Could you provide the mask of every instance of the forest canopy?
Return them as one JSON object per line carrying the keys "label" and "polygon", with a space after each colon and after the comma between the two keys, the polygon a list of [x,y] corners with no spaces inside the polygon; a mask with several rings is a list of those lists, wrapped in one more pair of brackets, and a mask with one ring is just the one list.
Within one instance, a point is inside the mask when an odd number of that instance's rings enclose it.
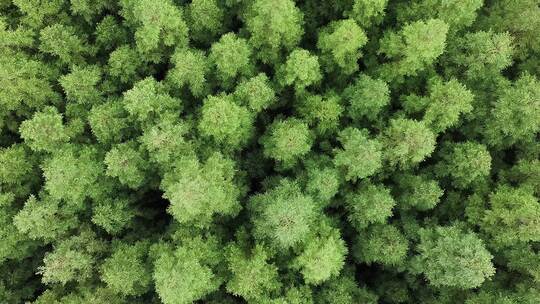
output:
{"label": "forest canopy", "polygon": [[243,303],[266,304],[540,304],[540,5],[534,0],[0,0],[0,303],[55,304],[224,304]]}

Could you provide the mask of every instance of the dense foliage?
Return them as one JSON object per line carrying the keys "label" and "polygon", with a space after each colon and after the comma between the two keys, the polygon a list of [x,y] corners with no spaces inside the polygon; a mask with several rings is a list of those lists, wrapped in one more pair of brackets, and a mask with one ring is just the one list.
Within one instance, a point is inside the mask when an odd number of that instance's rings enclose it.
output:
{"label": "dense foliage", "polygon": [[206,303],[307,304],[397,303],[540,304],[540,6],[533,0],[0,0],[0,303],[71,304],[169,304]]}

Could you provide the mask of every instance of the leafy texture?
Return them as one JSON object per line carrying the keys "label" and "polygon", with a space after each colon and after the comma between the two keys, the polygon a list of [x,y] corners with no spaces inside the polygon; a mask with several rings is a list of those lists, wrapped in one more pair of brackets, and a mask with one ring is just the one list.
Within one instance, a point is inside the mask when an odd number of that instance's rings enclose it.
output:
{"label": "leafy texture", "polygon": [[539,304],[540,293],[540,7],[535,0],[0,0],[0,303],[53,304],[357,304]]}

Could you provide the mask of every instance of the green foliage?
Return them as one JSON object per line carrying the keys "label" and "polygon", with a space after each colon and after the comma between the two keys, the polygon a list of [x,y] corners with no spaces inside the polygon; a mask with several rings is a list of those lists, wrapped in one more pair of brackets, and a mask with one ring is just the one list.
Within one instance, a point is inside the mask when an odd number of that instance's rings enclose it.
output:
{"label": "green foliage", "polygon": [[436,180],[432,180],[424,176],[406,174],[397,177],[396,180],[398,184],[397,191],[400,195],[396,198],[400,205],[399,206],[404,209],[413,208],[423,211],[431,209],[439,203],[440,199],[444,192],[439,185]]}
{"label": "green foliage", "polygon": [[498,100],[494,105],[490,114],[490,119],[487,123],[485,132],[491,144],[501,144],[505,145],[512,144],[518,141],[533,141],[534,135],[540,131],[540,84],[536,77],[529,75],[524,75],[517,80],[512,86],[504,90]]}
{"label": "green foliage", "polygon": [[453,144],[453,149],[450,153],[445,153],[443,157],[443,162],[440,166],[440,175],[447,175],[451,177],[454,186],[459,187],[465,187],[473,182],[489,176],[491,167],[491,157],[485,146],[474,142],[465,142]]}
{"label": "green foliage", "polygon": [[188,39],[188,28],[183,18],[182,11],[169,0],[159,0],[155,1],[145,0],[128,1],[131,10],[129,13],[133,20],[127,19],[136,25],[135,40],[137,48],[142,54],[148,54],[159,49],[162,46],[167,47],[187,45]]}
{"label": "green foliage", "polygon": [[182,123],[167,119],[162,121],[158,124],[144,131],[140,139],[141,144],[145,147],[149,154],[151,160],[161,166],[167,168],[173,166],[174,161],[183,156],[191,155],[191,147],[189,142],[185,138],[186,133],[189,131],[189,127]]}
{"label": "green foliage", "polygon": [[98,102],[100,98],[100,92],[96,87],[101,79],[101,73],[99,68],[95,67],[80,68],[74,67],[70,74],[64,75],[60,80],[60,82],[66,95],[67,100],[69,101],[81,103],[87,103],[92,104]]}
{"label": "green foliage", "polygon": [[374,120],[384,107],[389,103],[390,99],[389,93],[390,93],[388,86],[384,81],[378,79],[374,79],[366,75],[361,75],[356,81],[345,89],[343,94],[345,99],[348,103],[347,116],[354,120],[359,120],[363,118]]}
{"label": "green foliage", "polygon": [[208,73],[210,68],[208,60],[202,51],[181,48],[175,52],[171,59],[175,66],[169,70],[168,79],[174,85],[182,87],[188,86],[193,95],[198,96],[202,95],[207,90],[206,76]]}
{"label": "green foliage", "polygon": [[381,145],[379,141],[368,137],[367,130],[361,130],[354,128],[347,128],[339,133],[338,139],[344,149],[337,149],[335,152],[334,162],[335,166],[342,169],[345,173],[345,180],[353,180],[353,181],[371,176],[382,166],[381,159]]}
{"label": "green foliage", "polygon": [[32,196],[25,202],[24,207],[13,217],[13,223],[20,232],[27,235],[31,239],[39,239],[51,241],[64,235],[69,230],[76,227],[79,223],[73,213],[65,208],[62,208],[60,201],[47,197],[39,201],[35,196]]}
{"label": "green foliage", "polygon": [[357,24],[354,20],[350,19],[333,22],[320,32],[317,47],[322,51],[325,62],[325,69],[332,71],[335,64],[342,70],[344,74],[351,74],[358,70],[357,61],[362,55],[359,49],[367,43],[367,37],[363,30]]}
{"label": "green foliage", "polygon": [[101,144],[119,143],[125,136],[130,123],[127,118],[128,115],[122,104],[119,100],[114,99],[98,105],[93,106],[89,113],[88,120],[92,133]]}
{"label": "green foliage", "polygon": [[149,287],[151,280],[151,276],[148,269],[149,265],[144,260],[146,253],[146,245],[142,243],[138,243],[133,245],[120,244],[114,251],[110,257],[105,260],[101,268],[101,278],[107,285],[113,291],[123,295],[136,295],[144,293]]}
{"label": "green foliage", "polygon": [[43,260],[43,266],[40,266],[38,274],[41,274],[43,283],[47,284],[58,283],[64,285],[70,281],[83,282],[89,279],[93,274],[94,268],[97,261],[97,255],[105,249],[104,243],[100,240],[96,239],[96,235],[89,230],[83,230],[80,234],[64,240],[54,247],[53,251],[46,254]]}
{"label": "green foliage", "polygon": [[383,157],[391,165],[397,165],[402,168],[407,168],[415,165],[422,161],[434,151],[435,145],[435,135],[428,129],[424,123],[413,120],[400,118],[391,120],[390,124],[384,132],[382,137],[383,149]]}
{"label": "green foliage", "polygon": [[208,239],[195,238],[186,240],[184,244],[175,249],[163,248],[166,250],[160,250],[158,257],[154,264],[154,272],[153,277],[155,282],[156,290],[163,303],[168,304],[177,304],[190,303],[216,290],[220,286],[220,281],[213,272],[211,267],[220,262],[220,256],[219,245],[215,239]]}
{"label": "green foliage", "polygon": [[448,24],[451,30],[456,31],[469,26],[473,23],[477,16],[477,12],[483,4],[484,0],[451,0],[447,1],[443,0],[421,0],[410,2],[407,6],[398,8],[398,19],[406,20],[411,19],[415,20],[419,19],[438,18]]}
{"label": "green foliage", "polygon": [[235,104],[232,95],[220,95],[218,96],[208,96],[204,101],[201,111],[201,118],[199,122],[198,129],[202,136],[213,138],[216,142],[232,149],[240,148],[248,142],[253,132],[253,117],[247,108]]}
{"label": "green foliage", "polygon": [[368,27],[374,24],[379,24],[385,14],[385,10],[389,0],[354,0],[354,2],[351,11],[347,13],[348,16],[354,19],[357,23],[363,27]]}
{"label": "green foliage", "polygon": [[28,157],[27,152],[24,146],[15,144],[10,147],[6,148],[0,148],[0,184],[6,184],[10,185],[22,183],[28,175],[32,173],[32,164]]}
{"label": "green foliage", "polygon": [[540,140],[540,8],[537,0],[244,0],[0,0],[0,303],[65,304],[160,304],[206,303],[305,304],[397,303],[538,304],[540,297]]}
{"label": "green foliage", "polygon": [[306,155],[310,150],[312,143],[312,136],[308,127],[305,123],[293,118],[285,120],[277,120],[272,123],[266,132],[265,136],[261,138],[261,143],[263,146],[265,156],[276,160],[286,167],[290,167],[296,163],[299,157]]}
{"label": "green foliage", "polygon": [[318,83],[322,78],[319,62],[317,56],[311,55],[309,51],[302,49],[296,49],[291,52],[287,58],[286,62],[282,65],[278,71],[279,75],[278,77],[280,84],[285,86],[293,84],[296,90],[300,91],[311,85]]}
{"label": "green foliage", "polygon": [[481,239],[471,232],[463,232],[456,226],[449,227],[438,227],[434,229],[421,230],[420,235],[421,239],[419,244],[416,249],[420,254],[414,263],[419,265],[412,265],[419,271],[423,272],[430,283],[435,286],[447,286],[465,289],[478,287],[487,279],[494,275],[495,271],[494,267],[491,261],[493,257],[485,247]]}
{"label": "green foliage", "polygon": [[75,151],[69,147],[58,152],[51,158],[45,161],[42,168],[45,179],[44,189],[55,199],[64,200],[70,205],[83,207],[83,200],[95,194],[98,189],[98,179],[103,175],[104,171],[103,165],[96,157],[96,153],[90,148],[83,149],[80,151]]}
{"label": "green foliage", "polygon": [[407,254],[408,248],[408,242],[404,235],[393,225],[374,225],[369,228],[365,234],[361,234],[355,247],[353,253],[355,257],[359,262],[363,262],[369,264],[374,263],[378,263],[389,266],[393,266],[402,265]]}
{"label": "green foliage", "polygon": [[232,271],[232,279],[227,283],[226,287],[228,291],[235,295],[240,296],[249,301],[259,301],[263,299],[279,289],[281,285],[278,279],[278,270],[275,265],[268,263],[269,257],[263,246],[256,246],[248,256],[239,248],[233,245],[230,249],[227,255],[228,268]]}
{"label": "green foliage", "polygon": [[340,182],[339,175],[338,171],[331,167],[319,168],[315,166],[312,166],[308,168],[307,174],[306,191],[314,197],[318,199],[321,203],[325,204],[337,194],[339,190]]}
{"label": "green foliage", "polygon": [[498,75],[504,69],[512,64],[512,57],[514,50],[512,43],[512,37],[508,32],[496,33],[492,31],[480,31],[473,33],[468,33],[457,40],[450,50],[453,53],[451,58],[458,66],[466,69],[465,75],[471,79],[486,78],[493,75]]}
{"label": "green foliage", "polygon": [[263,73],[261,73],[245,81],[240,82],[237,86],[234,93],[235,98],[243,105],[248,107],[251,110],[255,112],[259,112],[266,109],[272,105],[276,100],[275,92],[269,82],[269,78]]}
{"label": "green foliage", "polygon": [[282,51],[289,51],[295,47],[299,42],[303,33],[303,15],[292,0],[278,0],[270,2],[263,0],[254,0],[247,9],[244,17],[247,31],[250,33],[250,43],[254,48],[258,50],[257,57],[266,63],[271,63],[276,62],[281,57]]}
{"label": "green foliage", "polygon": [[113,77],[117,79],[123,83],[127,83],[131,82],[136,78],[138,65],[140,64],[140,59],[136,51],[127,45],[122,45],[110,53],[108,61],[108,73]]}
{"label": "green foliage", "polygon": [[439,133],[458,124],[461,115],[468,114],[473,110],[472,104],[474,97],[472,93],[464,86],[454,79],[447,82],[442,82],[434,79],[429,88],[430,92],[429,97],[408,96],[404,102],[404,106],[407,111],[416,112],[425,110],[423,120],[434,132]]}
{"label": "green foliage", "polygon": [[70,140],[63,122],[62,116],[54,107],[47,107],[42,112],[38,112],[30,119],[22,122],[20,128],[20,133],[26,144],[34,151],[53,151],[63,144]]}
{"label": "green foliage", "polygon": [[348,218],[352,225],[359,230],[366,228],[369,224],[378,223],[383,223],[391,216],[393,212],[392,210],[396,203],[391,195],[389,190],[382,185],[368,184],[362,184],[358,190],[347,195],[346,200],[346,206],[348,210]]}
{"label": "green foliage", "polygon": [[141,123],[147,123],[159,118],[169,111],[177,111],[181,109],[181,102],[165,93],[165,89],[163,84],[150,77],[138,82],[129,90],[124,93],[123,100],[124,107],[131,116]]}
{"label": "green foliage", "polygon": [[304,250],[292,263],[295,268],[299,268],[306,283],[311,284],[318,285],[332,277],[338,275],[344,265],[344,261],[347,250],[344,242],[341,238],[338,231],[322,225],[321,231],[318,236],[308,242]]}
{"label": "green foliage", "polygon": [[323,136],[332,134],[336,132],[339,126],[341,116],[343,112],[343,108],[340,102],[339,96],[333,92],[329,92],[323,96],[317,95],[308,96],[302,99],[298,102],[297,109],[298,113],[309,125],[314,127],[318,135]]}
{"label": "green foliage", "polygon": [[92,222],[99,227],[100,227],[110,234],[114,235],[119,233],[129,225],[131,220],[135,216],[134,211],[129,205],[129,201],[121,198],[122,199],[108,199],[94,206],[92,212]]}
{"label": "green foliage", "polygon": [[104,163],[107,167],[106,172],[107,175],[113,177],[117,177],[122,184],[135,189],[141,186],[145,178],[145,171],[147,163],[138,146],[130,142],[115,145],[105,156]]}
{"label": "green foliage", "polygon": [[444,52],[447,32],[449,27],[446,23],[438,19],[431,19],[424,21],[418,21],[405,25],[399,32],[393,31],[386,33],[380,41],[380,48],[378,53],[383,55],[392,61],[382,66],[380,70],[381,75],[384,79],[393,80],[402,76],[414,76],[428,67]]}
{"label": "green foliage", "polygon": [[485,231],[491,235],[491,239],[497,244],[502,246],[506,246],[521,242],[536,241],[540,240],[540,220],[538,216],[540,212],[540,205],[537,198],[528,190],[519,188],[515,189],[505,186],[500,188],[489,196],[489,209],[485,210],[483,218],[481,218],[481,226]]}
{"label": "green foliage", "polygon": [[68,25],[58,24],[54,24],[40,30],[40,50],[45,53],[58,57],[62,63],[71,64],[69,63],[76,64],[83,61],[83,57],[90,54],[92,51],[88,46],[86,40],[78,36],[74,27]]}
{"label": "green foliage", "polygon": [[7,123],[4,117],[17,110],[20,111],[20,108],[26,106],[39,109],[50,102],[58,99],[59,93],[54,91],[50,82],[52,74],[52,69],[45,63],[23,56],[6,53],[0,57],[0,76],[4,87],[0,91],[0,127]]}
{"label": "green foliage", "polygon": [[202,164],[196,159],[187,157],[176,161],[174,169],[166,174],[163,179],[161,187],[165,192],[164,197],[168,199],[171,203],[168,210],[175,219],[181,223],[191,223],[197,225],[208,225],[212,221],[212,217],[216,214],[233,216],[239,211],[238,198],[240,194],[240,190],[238,186],[233,183],[235,173],[234,162],[224,157],[219,152],[212,155]]}
{"label": "green foliage", "polygon": [[194,0],[186,7],[186,16],[190,33],[190,37],[201,42],[211,42],[223,29],[224,13],[216,0]]}
{"label": "green foliage", "polygon": [[232,81],[238,75],[248,75],[250,72],[250,61],[251,51],[250,47],[245,39],[237,37],[234,33],[228,33],[221,36],[220,40],[213,44],[210,51],[209,59],[216,67],[218,78],[225,83]]}
{"label": "green foliage", "polygon": [[251,203],[254,215],[255,236],[262,239],[267,239],[280,247],[285,249],[298,244],[303,241],[311,234],[311,227],[314,223],[316,215],[315,205],[311,197],[303,194],[297,184],[293,182],[285,180],[281,180],[279,184],[273,189],[253,197]]}

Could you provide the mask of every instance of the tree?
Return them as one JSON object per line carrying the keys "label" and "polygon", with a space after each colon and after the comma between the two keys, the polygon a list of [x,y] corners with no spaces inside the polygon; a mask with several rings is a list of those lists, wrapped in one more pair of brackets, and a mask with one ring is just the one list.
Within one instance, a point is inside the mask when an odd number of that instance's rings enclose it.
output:
{"label": "tree", "polygon": [[145,261],[147,244],[138,242],[132,245],[123,243],[118,245],[110,257],[106,259],[101,267],[101,279],[106,283],[109,288],[117,293],[129,296],[144,294],[150,286],[151,281],[151,277],[149,269],[149,264]]}
{"label": "tree", "polygon": [[233,294],[240,296],[249,301],[255,301],[262,300],[269,297],[269,295],[279,290],[281,285],[278,279],[278,268],[268,261],[271,257],[262,245],[256,245],[250,252],[246,253],[243,249],[236,246],[229,247],[227,253],[227,259],[228,267],[232,274],[232,278],[228,282],[226,286],[227,290]]}
{"label": "tree", "polygon": [[70,101],[86,104],[93,104],[99,102],[101,99],[101,94],[97,86],[101,80],[101,72],[99,68],[95,66],[80,68],[75,66],[70,73],[61,77],[60,82],[66,95],[66,98]]}
{"label": "tree", "polygon": [[128,120],[128,113],[124,108],[121,101],[117,99],[112,99],[100,104],[93,106],[88,116],[88,120],[92,133],[100,143],[105,144],[119,143],[123,139],[127,137],[130,124]]}
{"label": "tree", "polygon": [[471,232],[463,232],[456,226],[450,226],[446,227],[437,227],[420,231],[420,242],[417,246],[416,249],[419,254],[415,258],[413,266],[415,270],[424,273],[430,284],[434,286],[444,286],[453,287],[461,289],[469,289],[478,287],[487,279],[494,275],[495,271],[494,267],[491,261],[493,257],[487,249],[481,239],[475,234]]}
{"label": "tree", "polygon": [[64,144],[68,142],[69,137],[65,128],[62,115],[53,107],[47,107],[41,112],[37,112],[31,119],[23,121],[20,126],[20,133],[26,144],[34,151],[46,151],[51,152],[57,149]]}
{"label": "tree", "polygon": [[496,245],[501,246],[510,246],[522,242],[535,242],[540,240],[540,220],[538,216],[540,213],[540,205],[537,198],[531,193],[529,189],[516,188],[512,188],[508,186],[501,186],[489,196],[489,207],[484,213],[480,221],[482,229],[488,233]]}
{"label": "tree", "polygon": [[173,170],[165,174],[160,186],[164,191],[164,198],[168,199],[171,203],[167,210],[179,223],[189,223],[196,226],[204,227],[209,225],[215,215],[232,216],[238,213],[240,209],[238,200],[241,193],[240,189],[234,182],[235,173],[234,162],[224,157],[218,153],[214,153],[203,163],[199,162],[195,157],[185,157],[176,161],[175,165]]}
{"label": "tree", "polygon": [[307,87],[316,84],[322,79],[322,76],[318,59],[316,55],[311,55],[309,51],[302,49],[294,49],[289,55],[285,63],[278,69],[278,77],[279,83],[283,86],[293,85],[297,91],[301,91]]}
{"label": "tree", "polygon": [[111,199],[109,198],[96,204],[93,208],[91,222],[102,228],[108,233],[112,235],[116,235],[120,233],[132,224],[132,221],[136,214],[135,215],[136,210],[129,205],[130,201],[126,198]]}
{"label": "tree", "polygon": [[390,125],[385,129],[381,139],[383,146],[383,158],[391,165],[396,165],[402,168],[409,168],[416,165],[423,160],[433,152],[435,148],[435,136],[426,126],[423,122],[419,122],[414,120],[399,118],[390,121]]}
{"label": "tree", "polygon": [[340,98],[336,93],[331,91],[323,95],[316,95],[302,96],[296,106],[298,114],[309,124],[307,125],[314,127],[318,136],[327,136],[333,134],[338,130],[340,123],[340,119],[343,113],[343,109]]}
{"label": "tree", "polygon": [[278,0],[270,2],[263,0],[254,0],[247,9],[243,17],[245,21],[247,31],[251,34],[249,41],[254,48],[258,50],[257,56],[263,63],[275,63],[281,58],[283,53],[292,50],[299,42],[303,34],[303,15],[292,0]]}
{"label": "tree", "polygon": [[363,183],[358,190],[350,193],[346,196],[345,205],[348,212],[348,219],[355,228],[359,230],[363,229],[374,223],[384,223],[393,213],[393,209],[396,204],[388,189],[382,185]]}
{"label": "tree", "polygon": [[311,233],[312,227],[315,223],[316,217],[315,203],[311,197],[303,194],[297,183],[283,179],[279,183],[276,187],[263,193],[252,197],[250,203],[253,213],[254,233],[257,239],[268,240],[280,248],[286,249],[297,245],[306,241]]}
{"label": "tree", "polygon": [[224,24],[224,12],[216,0],[194,0],[186,7],[186,19],[188,24],[190,37],[195,40],[203,42],[210,42],[223,31]]}
{"label": "tree", "polygon": [[365,288],[360,288],[350,271],[332,280],[323,285],[316,298],[318,299],[317,303],[326,304],[334,303],[337,304],[342,304],[358,302],[362,303],[371,304],[378,303],[378,297]]}
{"label": "tree", "polygon": [[473,142],[465,142],[463,143],[454,143],[451,151],[443,155],[443,161],[438,168],[440,168],[437,173],[442,176],[449,176],[452,180],[453,185],[459,188],[467,187],[467,186],[476,181],[484,179],[490,174],[491,166],[491,157],[488,150],[484,145]]}
{"label": "tree", "polygon": [[505,89],[502,93],[497,102],[493,105],[485,131],[489,144],[494,145],[502,145],[507,146],[520,141],[532,142],[536,133],[540,132],[540,84],[536,77],[527,74],[522,76],[510,87]]}
{"label": "tree", "polygon": [[294,259],[292,263],[293,267],[300,270],[306,283],[315,285],[319,285],[330,278],[338,275],[343,267],[345,256],[348,252],[344,242],[341,238],[338,230],[331,227],[323,221],[319,232],[316,237],[308,242],[300,255]]}
{"label": "tree", "polygon": [[[233,150],[239,149],[246,145],[253,133],[253,115],[245,107],[237,105],[234,100],[232,95],[221,95],[219,96],[208,96],[204,101],[201,111],[201,117],[198,126],[199,131],[203,136],[212,138],[216,142]],[[219,125],[219,129],[215,127]]]}
{"label": "tree", "polygon": [[135,50],[128,45],[122,45],[112,51],[109,56],[107,70],[109,75],[118,80],[122,83],[130,83],[134,82],[137,78],[138,73],[138,69],[141,65],[141,59]]}
{"label": "tree", "polygon": [[385,80],[392,81],[403,76],[415,76],[421,71],[433,64],[436,59],[442,54],[445,48],[446,36],[449,28],[446,23],[438,19],[431,19],[424,21],[417,21],[403,26],[399,32],[393,31],[389,31],[379,40],[380,47],[377,54],[382,54],[391,61],[383,65],[379,70],[381,77]]}
{"label": "tree", "polygon": [[181,48],[176,50],[171,59],[174,64],[173,68],[169,70],[167,80],[173,85],[181,87],[188,86],[193,95],[199,97],[203,95],[208,89],[207,76],[210,70],[209,60],[202,51],[193,49]]}
{"label": "tree", "polygon": [[336,64],[342,73],[349,75],[357,71],[358,67],[357,62],[362,55],[360,49],[366,44],[368,40],[366,35],[353,19],[344,19],[346,20],[335,21],[331,23],[324,29],[320,32],[318,40],[317,47],[321,50],[322,54],[323,65],[327,71],[334,71]]}
{"label": "tree", "polygon": [[306,164],[307,170],[306,192],[316,199],[320,203],[324,206],[328,204],[333,197],[338,194],[340,183],[339,172],[330,165],[326,166],[322,165],[320,161],[315,161],[310,164]]}
{"label": "tree", "polygon": [[161,118],[160,116],[163,115],[169,111],[178,111],[182,109],[182,104],[179,100],[172,97],[167,94],[164,85],[151,77],[148,77],[136,83],[133,88],[125,92],[124,92],[122,101],[125,109],[134,119],[142,124],[148,123]]}
{"label": "tree", "polygon": [[263,73],[261,73],[247,80],[240,82],[236,87],[234,94],[235,99],[242,105],[248,107],[252,111],[258,113],[272,106],[276,101],[276,95],[274,90],[270,83],[269,78]]}
{"label": "tree", "polygon": [[154,270],[153,277],[158,295],[161,300],[164,304],[187,304],[200,299],[219,288],[221,281],[213,271],[212,267],[218,264],[222,259],[218,244],[216,239],[212,237],[205,239],[197,237],[190,239],[185,239],[183,244],[175,249],[169,248],[164,248],[160,250],[154,263]]}
{"label": "tree", "polygon": [[66,235],[68,231],[76,227],[80,224],[76,216],[68,209],[62,206],[61,201],[54,199],[49,196],[39,200],[34,196],[30,196],[24,204],[23,208],[13,217],[13,223],[20,233],[27,235],[30,239],[50,242]]}
{"label": "tree", "polygon": [[369,27],[375,24],[379,24],[384,16],[388,0],[354,0],[351,10],[346,12],[347,16],[353,19],[361,26],[365,28]]}
{"label": "tree", "polygon": [[406,110],[413,112],[424,111],[423,122],[435,132],[440,133],[446,131],[449,127],[454,127],[459,123],[460,116],[471,113],[473,109],[472,104],[474,96],[464,85],[460,84],[457,80],[453,79],[447,82],[443,82],[435,78],[430,85],[429,89],[430,93],[428,97],[423,97],[411,96],[407,98],[404,103]]}
{"label": "tree", "polygon": [[97,255],[104,251],[105,247],[104,243],[97,239],[95,233],[88,229],[84,229],[80,234],[64,240],[57,244],[52,252],[48,252],[43,259],[43,266],[40,266],[38,274],[41,274],[43,283],[48,284],[58,283],[63,285],[73,281],[82,283],[91,278],[97,261]]}
{"label": "tree", "polygon": [[[128,43],[128,33],[127,28],[120,24],[119,20],[117,20],[113,14],[108,14],[103,17],[96,25],[95,31],[96,43],[99,48],[104,50],[110,51]],[[86,2],[85,5],[88,3],[84,0]]]}
{"label": "tree", "polygon": [[421,211],[429,210],[435,207],[439,203],[440,199],[444,192],[441,188],[436,180],[431,179],[426,176],[409,174],[404,174],[398,176],[395,178],[398,184],[395,192],[399,194],[396,197],[399,207],[405,209],[414,208]]}
{"label": "tree", "polygon": [[88,45],[85,38],[78,36],[74,27],[57,23],[43,28],[40,32],[40,51],[50,54],[59,58],[60,61],[64,64],[78,64],[84,62],[84,57],[92,54],[93,50]]}
{"label": "tree", "polygon": [[211,46],[209,60],[215,65],[217,77],[221,80],[224,85],[231,83],[238,76],[246,76],[251,74],[252,67],[250,62],[251,52],[250,46],[248,45],[247,40],[239,37],[233,33],[228,33],[221,36],[221,38]]}
{"label": "tree", "polygon": [[359,121],[363,118],[374,120],[384,107],[390,103],[390,91],[387,84],[383,81],[379,79],[374,79],[367,75],[363,74],[357,78],[355,82],[346,88],[343,93],[343,97],[348,103],[347,112],[346,110],[347,116],[356,121]]}
{"label": "tree", "polygon": [[32,176],[33,170],[33,163],[29,158],[29,154],[23,145],[19,144],[15,144],[6,148],[0,148],[0,185],[21,185]]}
{"label": "tree", "polygon": [[59,200],[64,200],[75,209],[84,208],[84,200],[96,194],[99,190],[98,179],[103,176],[104,170],[102,164],[97,158],[96,151],[90,147],[84,148],[78,151],[70,147],[68,147],[57,152],[50,158],[45,161],[42,165],[43,174],[45,178],[45,183],[44,188],[50,194],[52,198]]}
{"label": "tree", "polygon": [[[160,0],[156,1],[144,0],[138,0],[131,3],[127,2],[132,7],[126,7],[126,18],[136,26],[135,37],[136,45],[139,52],[149,58],[153,61],[152,53],[160,49],[161,46],[168,47],[173,47],[177,46],[182,47],[187,46],[188,42],[188,28],[184,20],[182,12],[169,0]],[[128,14],[127,8],[130,10]]]}
{"label": "tree", "polygon": [[338,138],[342,146],[342,149],[335,149],[334,165],[344,171],[345,179],[355,181],[358,179],[366,178],[376,173],[382,166],[381,159],[381,146],[378,140],[373,139],[369,139],[367,131],[365,129],[361,130],[350,127],[340,132]]}
{"label": "tree", "polygon": [[263,150],[265,156],[276,160],[285,168],[294,166],[299,158],[307,154],[311,148],[312,142],[312,135],[307,125],[299,120],[294,118],[289,118],[284,120],[276,120],[270,125],[265,134],[260,140]]}
{"label": "tree", "polygon": [[376,225],[372,225],[366,232],[359,235],[358,240],[354,248],[353,254],[357,261],[369,264],[378,263],[388,266],[396,266],[403,265],[408,252],[408,241],[402,233],[393,225],[378,224]]}
{"label": "tree", "polygon": [[506,32],[498,33],[491,31],[480,31],[472,33],[468,33],[458,39],[449,47],[450,59],[458,66],[466,69],[465,75],[470,79],[480,79],[493,77],[512,64],[514,51],[514,47],[512,44],[512,36]]}
{"label": "tree", "polygon": [[9,125],[7,118],[15,112],[26,106],[40,111],[44,106],[58,101],[60,96],[53,88],[51,81],[54,77],[54,69],[45,63],[19,54],[9,54],[12,52],[6,52],[4,56],[0,56],[0,76],[3,80],[2,90],[0,90],[0,128],[4,128],[4,125]]}
{"label": "tree", "polygon": [[147,161],[142,153],[141,149],[133,142],[126,142],[114,146],[105,156],[104,162],[107,167],[106,172],[107,176],[116,177],[120,180],[120,183],[134,189],[139,188],[143,183],[145,179],[145,170],[147,169],[148,165]]}
{"label": "tree", "polygon": [[151,161],[156,163],[163,169],[167,169],[174,167],[174,163],[176,160],[186,156],[193,156],[193,149],[190,141],[185,137],[190,130],[190,126],[184,122],[168,119],[163,119],[157,124],[143,131],[143,133],[138,139],[148,152]]}
{"label": "tree", "polygon": [[437,18],[448,24],[451,31],[455,32],[462,29],[470,26],[475,20],[477,16],[477,11],[484,5],[483,0],[452,0],[448,1],[436,0],[419,0],[421,1],[411,2],[399,7],[397,10],[398,14],[397,18],[401,21],[422,19]]}

